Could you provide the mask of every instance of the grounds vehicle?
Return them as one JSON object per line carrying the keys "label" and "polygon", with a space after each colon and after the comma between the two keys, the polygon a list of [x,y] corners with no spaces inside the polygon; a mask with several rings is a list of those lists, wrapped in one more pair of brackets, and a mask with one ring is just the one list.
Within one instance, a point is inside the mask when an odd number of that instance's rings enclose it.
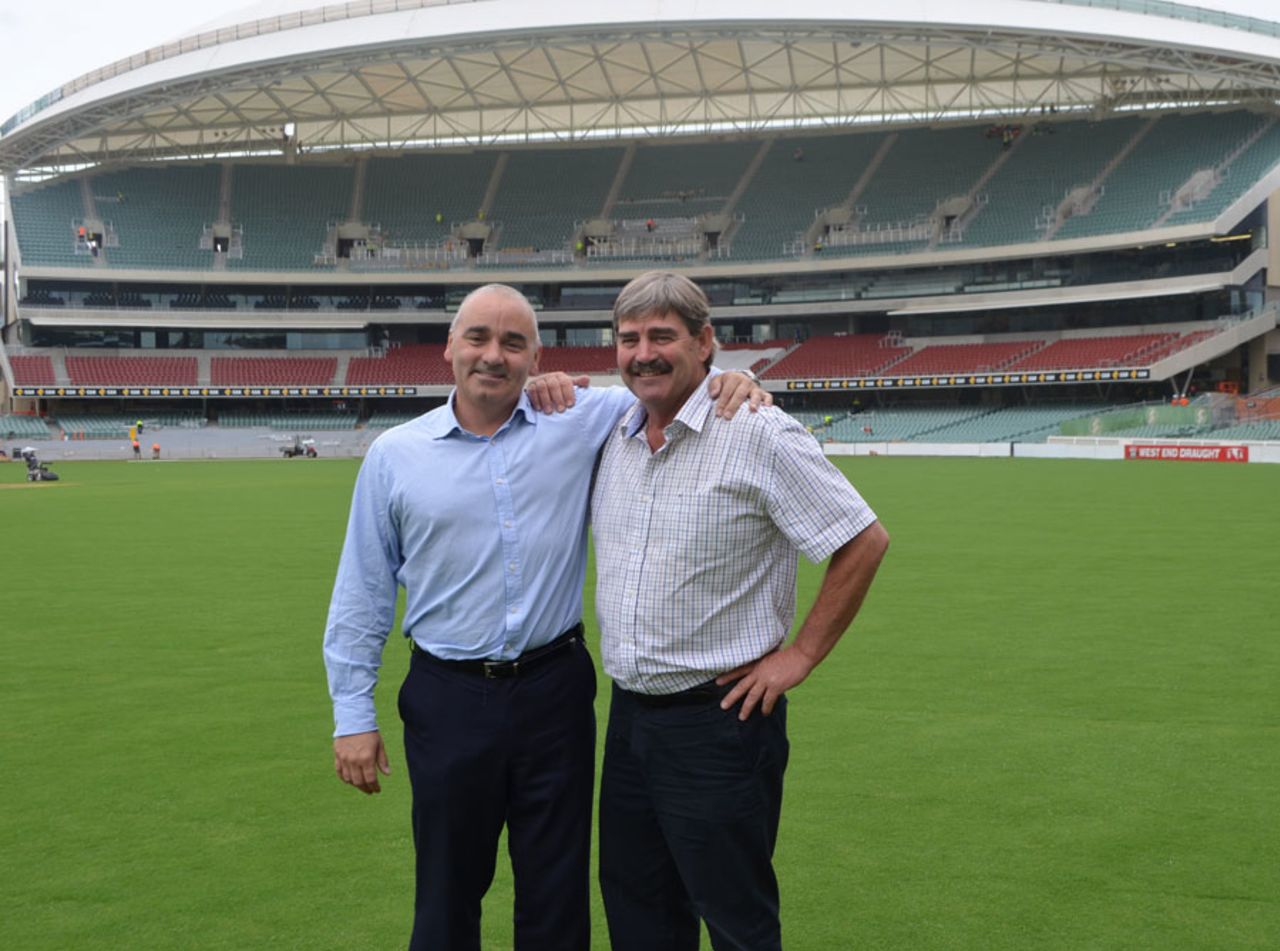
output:
{"label": "grounds vehicle", "polygon": [[285,458],[291,458],[305,455],[308,458],[316,458],[318,454],[315,447],[315,440],[312,438],[303,439],[299,436],[295,436],[292,445],[281,446],[281,452]]}
{"label": "grounds vehicle", "polygon": [[40,464],[35,448],[28,447],[19,451],[27,466],[27,482],[44,482],[59,481],[59,476],[50,470],[47,465]]}

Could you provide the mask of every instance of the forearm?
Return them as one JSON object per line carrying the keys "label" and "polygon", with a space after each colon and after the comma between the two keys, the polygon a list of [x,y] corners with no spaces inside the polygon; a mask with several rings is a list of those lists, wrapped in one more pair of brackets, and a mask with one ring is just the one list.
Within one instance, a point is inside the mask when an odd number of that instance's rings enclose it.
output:
{"label": "forearm", "polygon": [[802,654],[816,667],[831,651],[857,615],[888,547],[889,536],[877,520],[832,554],[818,594],[793,643],[793,647]]}
{"label": "forearm", "polygon": [[888,535],[877,520],[832,554],[817,598],[793,642],[755,661],[729,671],[717,678],[718,685],[738,681],[721,702],[722,709],[728,710],[741,701],[738,718],[745,721],[757,707],[765,715],[770,715],[779,697],[806,679],[812,671],[831,651],[858,612],[888,546]]}

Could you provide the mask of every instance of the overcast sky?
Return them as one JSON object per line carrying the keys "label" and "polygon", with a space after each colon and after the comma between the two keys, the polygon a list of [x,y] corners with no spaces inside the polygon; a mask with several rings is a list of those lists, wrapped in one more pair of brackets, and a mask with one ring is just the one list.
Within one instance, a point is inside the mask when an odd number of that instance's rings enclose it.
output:
{"label": "overcast sky", "polygon": [[61,84],[98,67],[182,35],[210,19],[206,8],[168,0],[73,0],[66,2],[31,0],[0,0],[0,121]]}
{"label": "overcast sky", "polygon": [[[168,0],[0,0],[0,121],[61,84],[98,67],[197,30],[211,22],[213,8]],[[242,11],[240,17],[221,15],[218,20],[254,18],[254,8],[259,16],[285,9],[324,5],[322,0],[269,0],[255,5],[233,4],[230,9]],[[1201,0],[1197,5],[1231,10],[1265,18],[1276,18],[1276,0]],[[950,4],[956,0],[938,0]]]}

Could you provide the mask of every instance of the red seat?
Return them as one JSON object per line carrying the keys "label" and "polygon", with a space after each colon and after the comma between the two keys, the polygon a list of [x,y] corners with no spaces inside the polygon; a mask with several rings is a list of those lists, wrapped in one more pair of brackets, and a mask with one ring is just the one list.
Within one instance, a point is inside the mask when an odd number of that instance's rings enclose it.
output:
{"label": "red seat", "polygon": [[603,374],[617,371],[616,350],[613,346],[566,346],[562,347],[542,347],[538,366],[541,373],[560,371],[573,375],[584,374]]}
{"label": "red seat", "polygon": [[913,355],[892,367],[894,376],[970,373],[980,373],[1000,370],[1015,360],[1026,355],[1040,346],[1040,341],[1025,341],[954,344],[933,344],[916,351]]}
{"label": "red seat", "polygon": [[211,385],[219,386],[333,386],[337,363],[337,357],[214,357],[211,361]]}
{"label": "red seat", "polygon": [[385,355],[374,357],[354,357],[349,360],[345,385],[356,386],[408,384],[425,385],[451,385],[454,381],[451,365],[444,360],[444,344],[414,344],[391,348]]}
{"label": "red seat", "polygon": [[1017,371],[1107,367],[1149,362],[1144,355],[1177,338],[1177,334],[1138,334],[1072,338],[1055,341],[1043,349],[1011,365],[1008,369]]}
{"label": "red seat", "polygon": [[51,386],[56,385],[56,377],[51,357],[44,355],[17,355],[9,357],[13,372],[15,384],[22,386]]}
{"label": "red seat", "polygon": [[67,356],[65,362],[69,379],[76,386],[197,386],[198,364],[196,357],[101,357]]}
{"label": "red seat", "polygon": [[814,336],[785,356],[763,374],[764,379],[833,378],[875,375],[882,372],[898,360],[911,352],[910,348],[893,345],[889,338],[878,334]]}

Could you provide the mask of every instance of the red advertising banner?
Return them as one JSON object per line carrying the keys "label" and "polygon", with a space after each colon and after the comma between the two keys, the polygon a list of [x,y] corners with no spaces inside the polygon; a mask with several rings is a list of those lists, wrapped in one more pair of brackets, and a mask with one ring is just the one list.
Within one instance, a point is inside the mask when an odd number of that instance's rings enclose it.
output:
{"label": "red advertising banner", "polygon": [[1248,446],[1190,446],[1168,445],[1126,445],[1125,458],[1131,460],[1198,461],[1217,462],[1248,462]]}

